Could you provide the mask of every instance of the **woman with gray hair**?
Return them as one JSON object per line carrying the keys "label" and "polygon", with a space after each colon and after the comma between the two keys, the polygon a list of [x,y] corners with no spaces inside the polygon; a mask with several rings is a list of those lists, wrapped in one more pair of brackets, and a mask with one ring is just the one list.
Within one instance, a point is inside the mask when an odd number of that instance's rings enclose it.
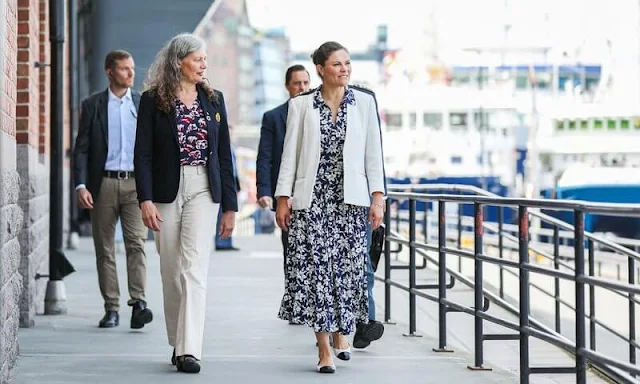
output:
{"label": "woman with gray hair", "polygon": [[230,236],[234,228],[237,202],[226,109],[222,93],[209,87],[206,82],[207,57],[203,40],[191,34],[180,34],[171,39],[159,53],[149,71],[138,114],[134,161],[137,192],[145,225],[154,231],[156,246],[159,254],[163,290],[165,318],[169,344],[174,347],[172,361],[180,372],[197,373],[200,369],[205,319],[207,274],[218,210],[222,209],[223,215],[219,225],[222,239]]}

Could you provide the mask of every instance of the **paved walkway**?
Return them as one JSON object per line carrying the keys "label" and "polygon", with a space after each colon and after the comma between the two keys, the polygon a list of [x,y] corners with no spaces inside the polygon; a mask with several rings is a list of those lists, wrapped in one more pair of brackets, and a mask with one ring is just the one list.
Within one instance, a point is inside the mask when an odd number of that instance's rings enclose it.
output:
{"label": "paved walkway", "polygon": [[[429,335],[419,338],[405,338],[401,334],[409,328],[405,324],[387,325],[384,337],[363,351],[355,351],[352,361],[344,362],[336,359],[337,371],[335,375],[316,374],[317,353],[312,332],[304,326],[292,326],[276,318],[282,292],[282,267],[279,239],[274,236],[235,238],[235,244],[241,248],[241,252],[222,252],[213,254],[210,262],[206,334],[202,370],[199,375],[178,374],[169,362],[171,350],[166,341],[162,307],[158,260],[152,243],[146,244],[149,257],[148,286],[149,305],[154,310],[155,320],[141,331],[131,331],[128,326],[130,313],[128,306],[122,309],[120,327],[108,330],[96,328],[102,312],[91,241],[83,237],[79,251],[68,252],[68,257],[78,271],[66,278],[68,314],[61,316],[39,316],[33,328],[19,330],[20,355],[12,383],[18,384],[37,383],[154,383],[324,383],[328,382],[377,384],[390,383],[517,383],[516,372],[508,372],[494,366],[492,372],[471,372],[466,367],[473,359],[466,352],[458,350],[453,354],[436,354],[430,349],[438,343]],[[123,255],[118,255],[121,292],[126,292],[125,260]],[[379,289],[376,295],[381,298],[383,290]]]}

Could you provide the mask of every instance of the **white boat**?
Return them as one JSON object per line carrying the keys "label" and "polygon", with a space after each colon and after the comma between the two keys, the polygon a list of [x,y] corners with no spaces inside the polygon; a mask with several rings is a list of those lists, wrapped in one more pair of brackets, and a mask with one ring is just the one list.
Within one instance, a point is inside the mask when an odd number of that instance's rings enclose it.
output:
{"label": "white boat", "polygon": [[505,185],[511,185],[515,172],[515,157],[514,153],[516,132],[519,125],[517,108],[510,95],[495,91],[480,91],[467,88],[443,86],[412,86],[391,84],[378,91],[384,138],[385,164],[388,176],[401,178],[476,177],[495,177],[501,179]]}

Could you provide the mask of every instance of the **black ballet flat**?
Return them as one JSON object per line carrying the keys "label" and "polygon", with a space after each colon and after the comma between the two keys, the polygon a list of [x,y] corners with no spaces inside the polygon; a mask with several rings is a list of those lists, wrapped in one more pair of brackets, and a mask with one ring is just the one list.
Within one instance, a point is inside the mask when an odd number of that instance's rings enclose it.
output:
{"label": "black ballet flat", "polygon": [[183,356],[179,356],[176,360],[176,364],[178,372],[191,373],[199,373],[201,368],[196,358],[190,355]]}

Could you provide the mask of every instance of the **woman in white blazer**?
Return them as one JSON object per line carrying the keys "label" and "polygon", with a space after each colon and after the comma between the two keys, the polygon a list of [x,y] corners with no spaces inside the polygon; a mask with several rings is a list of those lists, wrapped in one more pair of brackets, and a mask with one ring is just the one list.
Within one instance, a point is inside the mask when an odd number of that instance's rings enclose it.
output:
{"label": "woman in white blazer", "polygon": [[350,360],[350,346],[346,336],[353,332],[357,323],[368,323],[368,306],[365,271],[367,220],[375,230],[383,220],[384,175],[380,131],[375,99],[372,92],[348,85],[351,69],[349,54],[346,48],[335,42],[327,42],[320,46],[312,56],[318,74],[322,80],[322,86],[292,98],[289,103],[285,142],[275,196],[277,200],[276,216],[279,227],[290,230],[285,291],[278,317],[293,323],[305,324],[313,328],[317,340],[319,356],[317,371],[323,373],[336,372],[328,336],[333,335],[334,354],[341,360]]}

